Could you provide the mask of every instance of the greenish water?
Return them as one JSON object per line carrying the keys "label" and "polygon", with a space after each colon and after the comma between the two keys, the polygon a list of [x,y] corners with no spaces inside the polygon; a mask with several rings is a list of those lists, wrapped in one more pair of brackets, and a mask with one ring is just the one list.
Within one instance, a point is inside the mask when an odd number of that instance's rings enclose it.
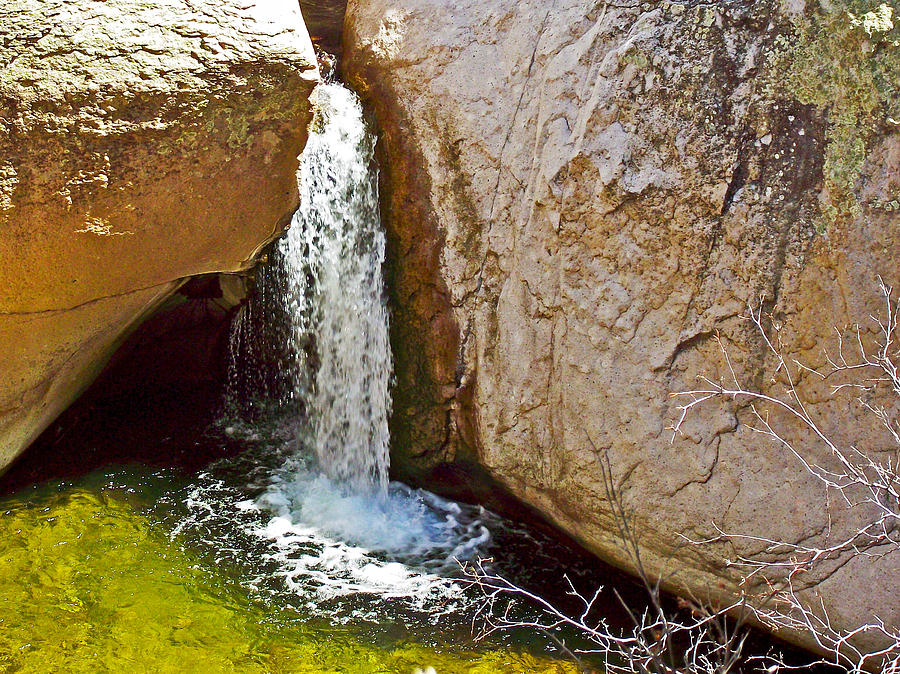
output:
{"label": "greenish water", "polygon": [[405,638],[372,638],[372,624],[331,624],[320,618],[309,620],[293,607],[283,608],[241,584],[242,569],[216,564],[154,520],[154,503],[169,489],[177,488],[176,480],[162,472],[131,468],[118,471],[98,471],[78,480],[29,488],[0,500],[0,670],[8,672],[186,671],[209,672],[411,672],[432,667],[438,672],[575,672],[570,664],[494,644],[477,650],[470,644],[437,647]]}

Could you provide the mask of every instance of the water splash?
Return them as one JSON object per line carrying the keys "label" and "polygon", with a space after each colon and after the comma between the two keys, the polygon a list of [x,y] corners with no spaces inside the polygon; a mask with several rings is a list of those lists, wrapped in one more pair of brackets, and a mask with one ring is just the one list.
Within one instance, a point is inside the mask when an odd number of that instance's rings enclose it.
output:
{"label": "water splash", "polygon": [[355,492],[388,493],[390,386],[392,367],[382,272],[385,243],[379,217],[377,175],[374,166],[374,137],[367,128],[359,100],[351,91],[335,83],[317,88],[317,113],[299,169],[301,204],[286,235],[278,243],[267,266],[259,274],[255,298],[241,309],[232,328],[232,365],[229,377],[229,397],[247,418],[247,412],[268,413],[273,404],[295,419],[307,419],[311,443],[320,467],[329,478]]}
{"label": "water splash", "polygon": [[349,492],[314,468],[304,453],[295,453],[285,459],[277,446],[263,440],[250,442],[248,453],[210,465],[210,472],[201,473],[181,496],[171,527],[173,536],[213,552],[213,563],[246,568],[242,584],[281,603],[298,603],[309,616],[325,616],[337,623],[376,619],[384,609],[375,598],[394,601],[392,615],[416,621],[454,614],[462,621],[477,596],[467,594],[459,578],[459,562],[495,556],[494,534],[504,532],[509,525],[483,507],[453,502],[426,491],[391,481],[386,496]]}
{"label": "water splash", "polygon": [[301,205],[289,229],[258,273],[255,293],[233,322],[229,384],[230,416],[224,430],[253,448],[257,474],[242,477],[248,484],[260,478],[250,499],[229,497],[227,489],[198,490],[185,501],[191,514],[177,530],[227,528],[222,522],[240,522],[251,540],[234,547],[242,549],[263,545],[260,556],[273,566],[261,569],[251,585],[263,589],[274,576],[294,595],[311,600],[307,610],[359,619],[370,610],[357,597],[368,594],[402,601],[405,608],[437,615],[458,609],[467,602],[457,581],[460,560],[478,559],[491,544],[494,516],[479,507],[460,504],[388,480],[388,423],[392,366],[382,274],[385,242],[379,218],[373,135],[367,130],[358,97],[338,84],[319,86],[317,114],[300,167]]}

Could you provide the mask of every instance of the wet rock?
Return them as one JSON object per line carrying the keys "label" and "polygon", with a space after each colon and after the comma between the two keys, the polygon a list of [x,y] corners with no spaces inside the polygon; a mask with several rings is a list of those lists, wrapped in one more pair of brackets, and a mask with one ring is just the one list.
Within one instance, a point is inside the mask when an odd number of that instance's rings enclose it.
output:
{"label": "wet rock", "polygon": [[342,48],[341,40],[346,6],[346,0],[300,0],[301,10],[313,42],[331,54],[340,55]]}

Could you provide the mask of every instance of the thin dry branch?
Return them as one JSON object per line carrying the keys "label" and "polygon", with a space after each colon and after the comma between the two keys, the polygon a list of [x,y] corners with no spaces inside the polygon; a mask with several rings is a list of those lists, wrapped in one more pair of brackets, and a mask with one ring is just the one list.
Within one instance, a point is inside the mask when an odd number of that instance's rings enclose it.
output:
{"label": "thin dry branch", "polygon": [[[830,544],[794,543],[724,531],[717,526],[718,537],[711,540],[747,540],[765,545],[762,553],[756,557],[740,556],[728,563],[743,570],[745,585],[762,582],[768,602],[753,608],[757,619],[775,629],[809,633],[821,650],[829,654],[826,661],[850,672],[863,672],[875,667],[893,674],[900,672],[900,627],[887,625],[877,616],[867,623],[850,629],[835,627],[822,600],[809,601],[810,577],[826,563],[858,556],[877,556],[900,553],[900,421],[897,409],[874,401],[887,397],[900,403],[900,300],[893,298],[893,288],[877,277],[883,308],[882,315],[870,317],[877,336],[873,347],[867,347],[860,325],[852,326],[853,346],[848,345],[839,330],[836,355],[825,353],[827,369],[820,371],[785,357],[780,332],[774,327],[771,338],[764,325],[762,307],[749,306],[747,315],[776,363],[772,373],[786,381],[784,396],[765,394],[742,385],[719,334],[715,337],[727,366],[728,376],[715,380],[701,376],[701,388],[671,394],[687,401],[678,405],[679,418],[671,428],[675,440],[689,414],[714,398],[746,402],[754,422],[749,429],[771,439],[791,455],[831,493],[838,494],[846,509],[864,514],[858,527]],[[864,410],[873,416],[887,433],[887,445],[895,448],[888,457],[831,439],[801,397],[796,385],[802,372],[826,381],[838,376],[853,375],[850,381],[831,385],[832,395],[851,390]],[[826,467],[813,456],[822,453],[788,439],[786,423],[774,424],[769,411],[779,410],[810,433],[832,459]],[[856,646],[862,634],[885,645],[874,652],[865,652]]]}
{"label": "thin dry branch", "polygon": [[[603,616],[594,617],[604,587],[598,587],[590,597],[580,594],[567,576],[568,595],[578,600],[582,611],[577,615],[570,615],[542,597],[515,584],[501,575],[489,572],[482,561],[461,565],[468,581],[482,592],[483,600],[473,621],[473,630],[479,639],[501,630],[523,628],[544,633],[580,665],[583,672],[589,672],[580,658],[587,655],[603,657],[605,671],[611,674],[730,674],[740,661],[747,633],[745,625],[748,614],[744,598],[717,610],[696,601],[680,600],[682,610],[676,616],[662,605],[661,579],[653,580],[644,566],[633,521],[616,486],[608,453],[600,452],[605,493],[624,549],[629,556],[648,595],[649,605],[638,613],[614,590],[614,594],[633,624],[630,630],[619,631],[612,628]],[[540,609],[541,617],[530,621],[512,617],[512,610],[516,602],[523,600]],[[573,630],[592,646],[588,648],[571,648],[556,634],[563,626]]]}

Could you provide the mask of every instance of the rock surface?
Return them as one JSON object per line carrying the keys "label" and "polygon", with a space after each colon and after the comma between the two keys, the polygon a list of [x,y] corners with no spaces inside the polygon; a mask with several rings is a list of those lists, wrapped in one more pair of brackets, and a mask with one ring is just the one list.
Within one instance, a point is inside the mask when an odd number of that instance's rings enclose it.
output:
{"label": "rock surface", "polygon": [[165,0],[13,0],[0,10],[0,276],[0,471],[88,385],[126,334],[193,274],[247,270],[262,246],[285,227],[298,201],[295,173],[311,113],[308,97],[318,78],[313,50],[295,1],[263,0],[258,2]]}
{"label": "rock surface", "polygon": [[[748,302],[760,303],[781,327],[786,351],[813,368],[824,364],[823,347],[835,347],[834,329],[879,311],[875,273],[899,288],[900,232],[900,148],[896,29],[870,29],[853,21],[839,2],[830,14],[811,2],[652,3],[573,0],[459,0],[449,10],[441,0],[350,0],[345,31],[345,72],[375,109],[382,135],[397,378],[393,427],[395,471],[406,478],[426,482],[448,466],[477,465],[608,561],[633,568],[618,539],[603,482],[603,456],[608,456],[616,485],[639,530],[645,565],[674,591],[724,603],[737,595],[739,575],[725,561],[763,547],[746,540],[686,546],[724,531],[796,542],[840,536],[855,521],[790,454],[750,429],[753,420],[746,404],[711,404],[690,416],[675,442],[669,429],[679,416],[670,393],[696,388],[698,375],[719,376],[728,371],[714,337],[719,330],[740,378],[752,385],[783,392],[769,381],[774,362],[743,314]],[[839,627],[857,626],[877,615],[889,625],[900,626],[900,558],[894,553],[879,558],[835,560],[809,578]],[[828,434],[879,450],[891,447],[851,398],[830,398],[826,386],[805,375],[800,390]],[[784,433],[826,464],[829,456],[789,420],[775,416]],[[783,635],[808,644],[802,633]]]}

